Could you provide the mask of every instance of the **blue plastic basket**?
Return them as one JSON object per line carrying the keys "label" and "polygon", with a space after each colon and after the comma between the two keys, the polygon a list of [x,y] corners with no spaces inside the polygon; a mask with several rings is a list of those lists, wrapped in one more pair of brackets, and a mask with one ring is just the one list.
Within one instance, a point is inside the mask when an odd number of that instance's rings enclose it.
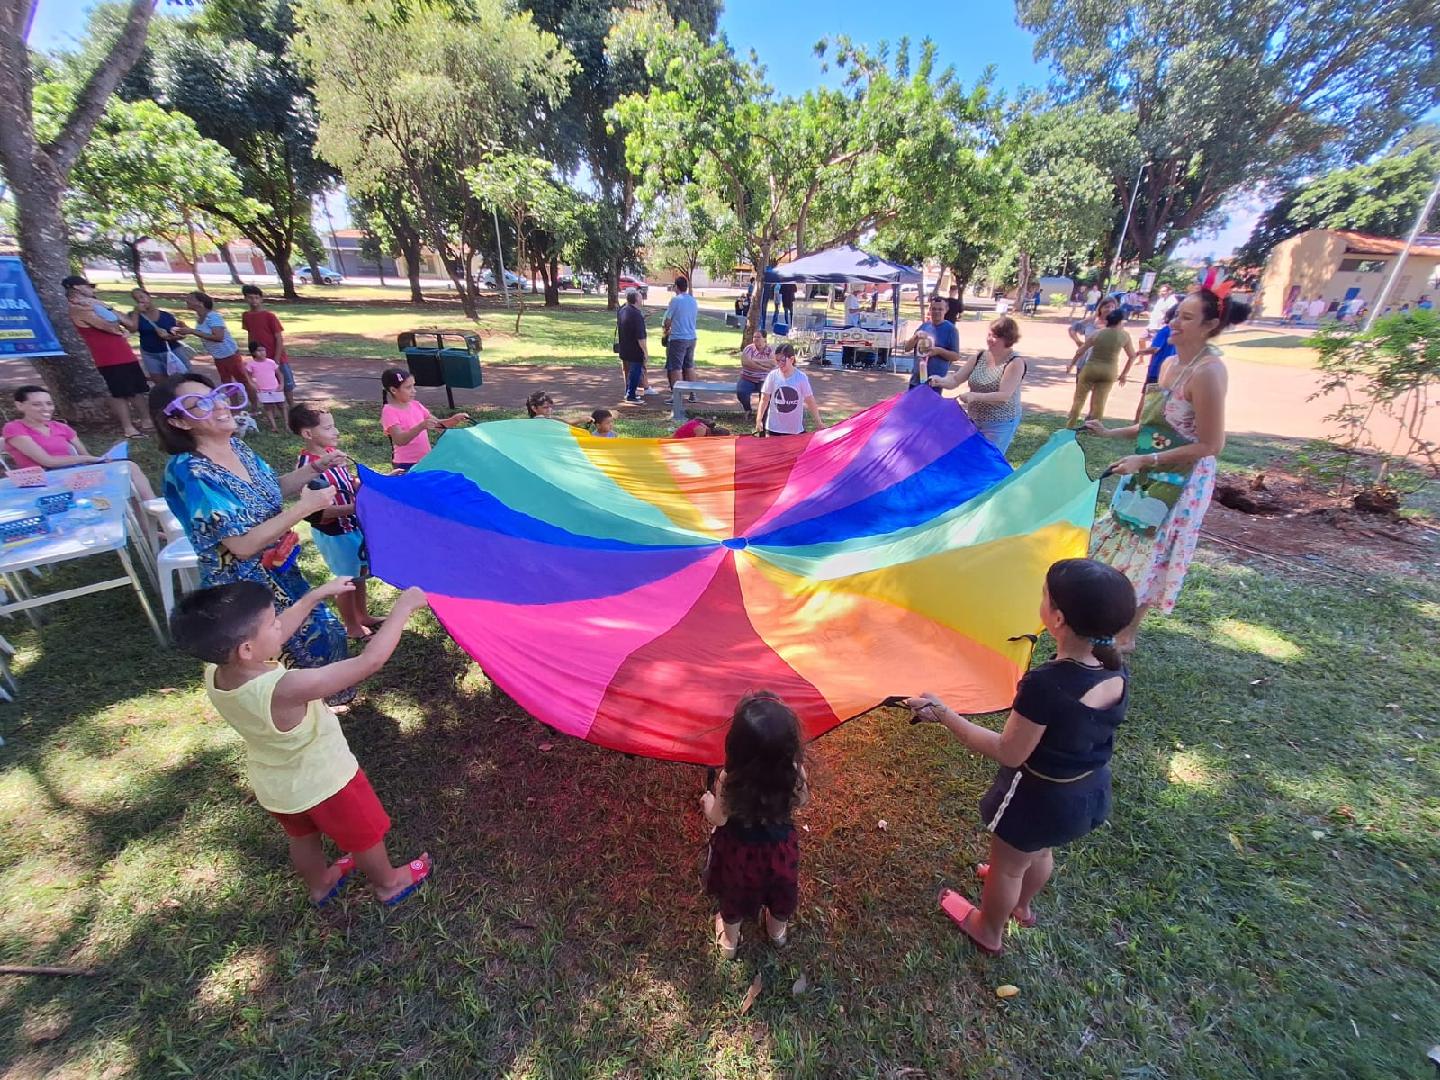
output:
{"label": "blue plastic basket", "polygon": [[46,516],[38,512],[13,510],[0,512],[0,543],[11,544],[22,542],[49,533],[49,528]]}
{"label": "blue plastic basket", "polygon": [[68,490],[44,495],[37,499],[36,508],[42,515],[53,515],[63,513],[71,509],[75,500],[74,493]]}

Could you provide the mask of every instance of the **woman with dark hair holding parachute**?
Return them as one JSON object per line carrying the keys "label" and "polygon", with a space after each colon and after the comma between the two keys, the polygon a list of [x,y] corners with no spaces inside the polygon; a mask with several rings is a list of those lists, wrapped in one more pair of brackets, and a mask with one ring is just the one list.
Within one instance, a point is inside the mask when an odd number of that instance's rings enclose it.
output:
{"label": "woman with dark hair holding parachute", "polygon": [[1177,352],[1163,365],[1157,383],[1147,388],[1138,424],[1108,429],[1098,419],[1087,422],[1084,430],[1104,438],[1135,438],[1136,451],[1111,464],[1108,472],[1122,477],[1111,499],[1109,514],[1095,525],[1091,547],[1092,557],[1123,571],[1135,587],[1138,604],[1135,618],[1115,639],[1121,652],[1133,651],[1139,625],[1152,606],[1168,614],[1177,601],[1215,485],[1217,457],[1225,446],[1225,399],[1229,380],[1220,351],[1212,342],[1225,329],[1248,319],[1250,306],[1203,289],[1185,298],[1173,315],[1170,340]]}

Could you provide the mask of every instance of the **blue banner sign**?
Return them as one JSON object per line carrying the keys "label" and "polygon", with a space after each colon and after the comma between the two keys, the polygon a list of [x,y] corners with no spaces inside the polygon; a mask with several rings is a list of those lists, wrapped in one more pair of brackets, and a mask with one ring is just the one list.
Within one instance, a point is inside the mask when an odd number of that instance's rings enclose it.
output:
{"label": "blue banner sign", "polygon": [[15,256],[0,256],[0,357],[16,356],[25,358],[66,355],[40,302],[21,259]]}

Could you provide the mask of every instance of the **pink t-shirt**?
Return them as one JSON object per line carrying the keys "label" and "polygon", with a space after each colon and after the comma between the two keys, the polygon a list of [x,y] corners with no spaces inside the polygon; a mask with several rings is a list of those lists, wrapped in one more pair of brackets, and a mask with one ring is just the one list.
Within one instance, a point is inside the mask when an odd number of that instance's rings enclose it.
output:
{"label": "pink t-shirt", "polygon": [[281,389],[277,362],[273,359],[268,358],[262,361],[249,359],[244,362],[245,370],[252,378],[258,391],[275,391]]}
{"label": "pink t-shirt", "polygon": [[48,454],[60,457],[73,456],[76,452],[71,445],[77,436],[75,430],[62,422],[52,420],[49,425],[49,434],[43,434],[19,418],[6,423],[0,433],[4,438],[7,450],[16,466],[21,468],[40,467],[38,463],[16,449],[12,443],[15,438],[24,436],[33,439],[40,449]]}
{"label": "pink t-shirt", "polygon": [[[410,429],[432,415],[426,406],[416,398],[403,405],[388,403],[382,407],[381,419],[382,429],[388,434],[391,428],[398,425],[403,429]],[[417,463],[431,450],[431,442],[428,430],[421,430],[408,444],[392,446],[392,462],[397,465]]]}

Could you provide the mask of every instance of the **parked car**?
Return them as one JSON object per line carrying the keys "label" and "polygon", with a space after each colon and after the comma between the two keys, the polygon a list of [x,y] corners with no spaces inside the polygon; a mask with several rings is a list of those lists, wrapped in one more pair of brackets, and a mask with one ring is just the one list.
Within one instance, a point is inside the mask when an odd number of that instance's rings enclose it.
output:
{"label": "parked car", "polygon": [[[504,276],[507,287],[511,289],[517,289],[526,286],[526,282],[516,273],[506,268]],[[496,288],[494,272],[489,268],[482,270],[479,278],[480,284],[488,288]]]}
{"label": "parked car", "polygon": [[[344,276],[338,271],[327,265],[319,266],[320,282],[325,285],[340,285],[344,280]],[[312,284],[310,266],[300,266],[295,273],[295,279],[302,284]]]}
{"label": "parked car", "polygon": [[617,281],[618,292],[622,295],[628,290],[633,288],[639,291],[641,299],[644,300],[648,298],[648,285],[644,282],[626,274],[621,274]]}
{"label": "parked car", "polygon": [[594,290],[596,283],[594,276],[584,272],[572,273],[561,273],[557,280],[558,287],[566,289],[576,289],[588,293]]}

